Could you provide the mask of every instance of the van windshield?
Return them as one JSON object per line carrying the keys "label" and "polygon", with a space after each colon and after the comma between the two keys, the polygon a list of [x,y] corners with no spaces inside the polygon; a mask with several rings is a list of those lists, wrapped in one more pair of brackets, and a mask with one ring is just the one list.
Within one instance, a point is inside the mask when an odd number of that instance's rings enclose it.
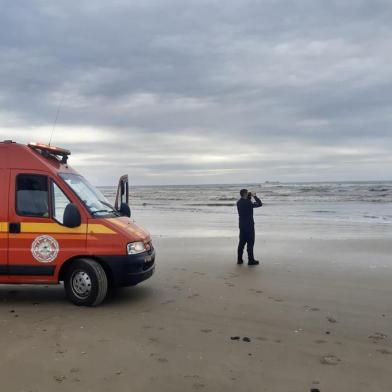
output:
{"label": "van windshield", "polygon": [[85,178],[81,176],[76,174],[60,173],[60,176],[66,183],[76,194],[93,216],[100,217],[115,216],[119,216],[119,214],[113,207],[101,192],[90,184]]}

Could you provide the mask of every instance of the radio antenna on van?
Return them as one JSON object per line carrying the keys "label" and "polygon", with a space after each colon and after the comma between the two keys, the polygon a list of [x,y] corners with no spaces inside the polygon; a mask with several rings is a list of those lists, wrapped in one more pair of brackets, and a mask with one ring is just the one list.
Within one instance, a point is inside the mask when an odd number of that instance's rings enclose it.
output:
{"label": "radio antenna on van", "polygon": [[58,119],[61,107],[63,102],[64,96],[64,94],[62,94],[62,96],[58,106],[56,115],[55,119],[51,133],[48,146],[49,145],[50,147],[52,139]]}

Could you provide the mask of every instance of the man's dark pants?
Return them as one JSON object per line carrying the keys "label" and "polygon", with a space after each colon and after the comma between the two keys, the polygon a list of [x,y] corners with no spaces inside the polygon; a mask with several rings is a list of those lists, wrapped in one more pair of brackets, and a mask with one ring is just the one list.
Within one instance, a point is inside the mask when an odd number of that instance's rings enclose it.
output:
{"label": "man's dark pants", "polygon": [[242,258],[243,253],[245,245],[247,244],[247,248],[248,258],[250,260],[254,260],[254,254],[253,252],[255,240],[255,232],[254,225],[250,225],[245,227],[240,227],[240,232],[238,250],[238,260],[241,260]]}

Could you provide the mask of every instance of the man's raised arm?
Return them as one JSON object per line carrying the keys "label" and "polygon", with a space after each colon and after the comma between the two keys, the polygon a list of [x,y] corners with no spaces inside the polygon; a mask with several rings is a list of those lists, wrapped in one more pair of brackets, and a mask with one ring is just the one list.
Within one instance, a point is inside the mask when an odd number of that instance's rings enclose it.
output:
{"label": "man's raised arm", "polygon": [[256,195],[255,193],[253,196],[255,200],[255,202],[252,202],[252,204],[253,208],[257,208],[262,206],[262,202]]}

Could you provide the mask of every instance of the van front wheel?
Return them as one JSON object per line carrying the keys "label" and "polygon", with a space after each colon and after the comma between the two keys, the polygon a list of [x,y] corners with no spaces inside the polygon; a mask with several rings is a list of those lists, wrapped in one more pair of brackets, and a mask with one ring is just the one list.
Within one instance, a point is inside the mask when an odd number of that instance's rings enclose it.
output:
{"label": "van front wheel", "polygon": [[101,265],[94,260],[88,259],[78,259],[72,263],[68,269],[64,280],[64,284],[67,297],[73,304],[80,306],[98,306],[105,298],[108,291],[108,280],[105,272]]}

